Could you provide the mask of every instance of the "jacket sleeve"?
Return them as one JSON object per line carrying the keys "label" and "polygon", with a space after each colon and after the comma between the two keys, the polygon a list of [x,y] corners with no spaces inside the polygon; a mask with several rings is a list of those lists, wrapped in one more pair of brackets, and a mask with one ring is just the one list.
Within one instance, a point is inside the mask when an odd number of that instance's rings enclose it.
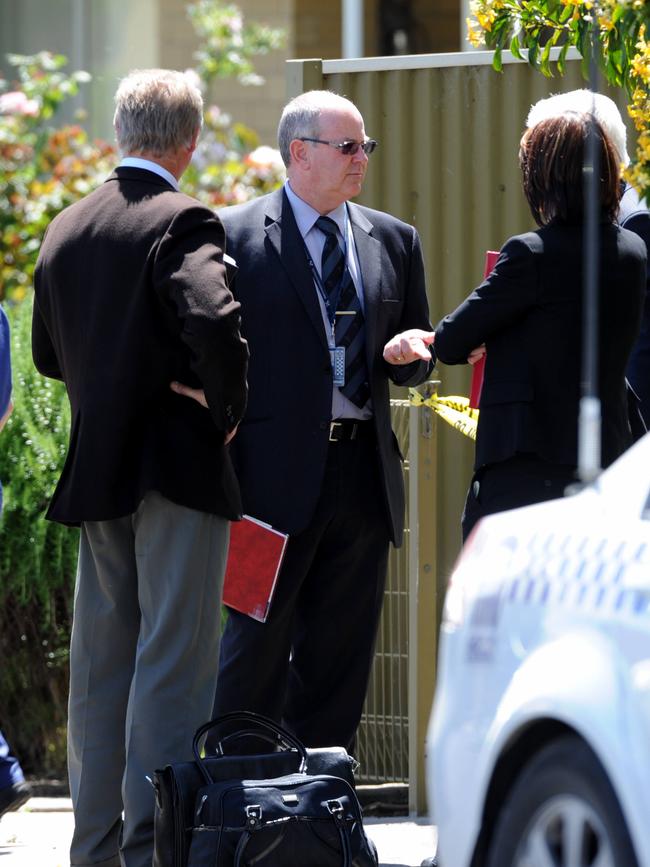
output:
{"label": "jacket sleeve", "polygon": [[[420,240],[417,231],[411,226],[412,234],[408,280],[404,292],[404,304],[400,326],[396,334],[414,327],[427,331],[432,331],[426,292],[424,264]],[[387,375],[398,386],[415,386],[429,378],[435,364],[436,356],[433,346],[430,346],[431,361],[416,361],[406,365],[395,365],[383,362]]]}
{"label": "jacket sleeve", "polygon": [[229,291],[224,261],[225,233],[220,219],[207,208],[197,205],[183,209],[172,220],[157,250],[154,265],[154,284],[161,297],[173,307],[182,324],[181,337],[191,353],[191,368],[201,382],[213,420],[220,430],[231,431],[241,420],[246,408],[248,348],[240,333],[240,306]]}
{"label": "jacket sleeve", "polygon": [[519,238],[513,238],[506,243],[501,251],[495,267],[489,276],[450,314],[443,318],[436,328],[435,347],[437,357],[447,365],[465,363],[471,351],[489,340],[491,336],[514,322],[535,303],[538,293],[538,280],[535,256],[528,243]]}
{"label": "jacket sleeve", "polygon": [[[621,222],[621,226],[633,232],[643,239],[649,252],[650,250],[650,212],[645,209],[639,209],[630,215]],[[646,269],[647,279],[646,283],[648,292],[650,295],[650,254],[647,260]]]}
{"label": "jacket sleeve", "polygon": [[[42,375],[59,380],[63,379],[61,368],[53,343],[41,311],[38,299],[38,292],[36,291],[34,297],[32,319],[32,355],[35,366]],[[36,283],[39,276],[39,270],[37,265]]]}

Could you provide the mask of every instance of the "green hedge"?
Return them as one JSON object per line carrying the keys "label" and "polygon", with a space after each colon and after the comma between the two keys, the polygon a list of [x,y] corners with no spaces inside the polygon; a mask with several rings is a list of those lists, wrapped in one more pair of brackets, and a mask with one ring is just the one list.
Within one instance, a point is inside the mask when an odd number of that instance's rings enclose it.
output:
{"label": "green hedge", "polygon": [[68,649],[72,616],[72,603],[79,531],[45,520],[44,513],[56,483],[66,450],[69,427],[69,405],[63,384],[39,376],[33,365],[31,355],[31,303],[27,302],[7,310],[12,330],[13,400],[15,409],[0,437],[0,477],[3,481],[5,507],[0,523],[0,685],[0,726],[27,771],[51,776],[65,773],[65,732],[67,708]]}

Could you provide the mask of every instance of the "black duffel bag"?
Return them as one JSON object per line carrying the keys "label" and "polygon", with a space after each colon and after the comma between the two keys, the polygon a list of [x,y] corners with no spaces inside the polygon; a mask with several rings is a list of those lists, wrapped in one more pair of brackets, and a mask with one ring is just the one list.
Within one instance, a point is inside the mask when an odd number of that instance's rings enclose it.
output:
{"label": "black duffel bag", "polygon": [[[306,749],[300,741],[272,720],[249,711],[224,715],[200,727],[193,738],[194,761],[171,764],[153,774],[156,799],[153,867],[352,867],[378,867],[375,845],[366,837],[362,823],[362,812],[354,789],[353,768],[355,762],[343,748]],[[275,751],[251,755],[224,755],[226,742],[251,737],[272,743]],[[231,733],[219,741],[216,756],[200,756],[201,742],[207,732],[225,725]],[[241,727],[232,732],[233,723]]]}

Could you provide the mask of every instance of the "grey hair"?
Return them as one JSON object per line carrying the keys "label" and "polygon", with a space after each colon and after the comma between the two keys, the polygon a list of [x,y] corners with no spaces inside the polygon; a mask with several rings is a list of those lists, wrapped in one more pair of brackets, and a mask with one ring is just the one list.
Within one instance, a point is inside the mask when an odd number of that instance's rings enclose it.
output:
{"label": "grey hair", "polygon": [[299,95],[287,103],[280,118],[277,135],[279,150],[285,166],[289,167],[291,159],[290,146],[292,140],[303,137],[311,137],[318,138],[320,133],[320,116],[326,110],[357,109],[351,101],[333,92],[324,90],[312,90]]}
{"label": "grey hair", "polygon": [[610,139],[616,151],[619,162],[626,166],[630,163],[630,158],[627,152],[627,132],[626,127],[616,103],[606,95],[586,89],[579,89],[568,92],[556,94],[544,99],[540,100],[531,107],[527,120],[527,127],[530,128],[542,121],[569,112],[588,114],[594,111],[595,118]]}
{"label": "grey hair", "polygon": [[190,143],[193,137],[201,128],[203,116],[203,101],[201,93],[189,76],[182,72],[162,69],[132,70],[120,83],[115,96],[116,108],[113,121],[119,150],[124,154],[135,154],[147,152],[157,156],[162,156]]}

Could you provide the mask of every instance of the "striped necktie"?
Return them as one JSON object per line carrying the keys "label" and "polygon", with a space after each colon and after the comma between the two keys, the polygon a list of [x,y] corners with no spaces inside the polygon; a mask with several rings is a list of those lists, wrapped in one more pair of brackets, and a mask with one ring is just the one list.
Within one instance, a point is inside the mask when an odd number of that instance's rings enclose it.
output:
{"label": "striped necktie", "polygon": [[339,243],[337,225],[331,218],[320,216],[315,225],[326,235],[321,262],[321,278],[325,292],[331,306],[336,305],[336,311],[351,311],[345,315],[337,315],[335,322],[335,345],[345,347],[345,385],[339,389],[347,398],[360,408],[367,404],[370,394],[365,356],[365,337],[364,318],[354,284],[346,263],[344,253]]}

